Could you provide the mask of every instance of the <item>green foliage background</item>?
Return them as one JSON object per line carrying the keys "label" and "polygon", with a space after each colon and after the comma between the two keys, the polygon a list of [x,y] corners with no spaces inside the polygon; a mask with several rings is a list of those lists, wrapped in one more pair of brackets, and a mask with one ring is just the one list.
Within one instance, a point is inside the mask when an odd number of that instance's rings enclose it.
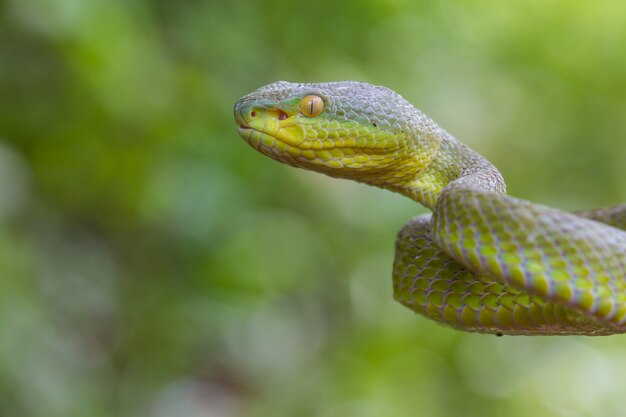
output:
{"label": "green foliage background", "polygon": [[392,300],[390,275],[395,233],[407,219],[424,210],[398,195],[289,168],[261,156],[237,137],[231,106],[242,95],[273,80],[320,81],[355,79],[390,86],[501,168],[513,195],[567,209],[583,209],[626,200],[626,2],[619,0],[423,1],[401,0],[316,1],[0,0],[0,416],[120,416],[273,416],[331,417],[478,416],[626,416],[626,338],[496,337],[459,333],[418,317]]}

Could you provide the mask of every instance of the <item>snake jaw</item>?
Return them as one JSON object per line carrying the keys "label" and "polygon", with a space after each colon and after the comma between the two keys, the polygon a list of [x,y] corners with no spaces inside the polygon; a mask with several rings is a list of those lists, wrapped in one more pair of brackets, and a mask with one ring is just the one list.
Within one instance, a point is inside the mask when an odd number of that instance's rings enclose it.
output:
{"label": "snake jaw", "polygon": [[388,169],[396,163],[395,155],[399,149],[395,142],[384,142],[385,147],[375,146],[376,142],[358,137],[352,137],[333,139],[309,138],[305,127],[301,124],[294,124],[286,126],[279,126],[276,130],[269,124],[270,128],[260,129],[250,126],[242,126],[239,130],[240,136],[253,147],[270,158],[298,167],[320,172],[334,177],[351,178],[367,182],[367,171],[379,173]]}

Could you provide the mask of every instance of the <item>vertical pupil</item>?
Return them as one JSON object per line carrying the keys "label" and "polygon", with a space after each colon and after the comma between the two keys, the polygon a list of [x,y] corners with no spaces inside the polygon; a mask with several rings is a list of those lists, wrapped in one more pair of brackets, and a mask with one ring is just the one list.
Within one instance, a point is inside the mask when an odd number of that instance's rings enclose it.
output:
{"label": "vertical pupil", "polygon": [[312,99],[310,101],[310,113],[313,114],[314,112],[314,101],[316,100]]}

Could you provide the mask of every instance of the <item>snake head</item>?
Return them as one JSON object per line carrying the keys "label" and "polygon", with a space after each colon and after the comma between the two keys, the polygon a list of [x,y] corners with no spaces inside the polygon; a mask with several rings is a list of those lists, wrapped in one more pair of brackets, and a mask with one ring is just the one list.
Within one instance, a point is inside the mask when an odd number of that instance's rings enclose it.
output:
{"label": "snake head", "polygon": [[319,172],[335,177],[348,178],[378,186],[390,186],[389,181],[402,181],[404,176],[407,180],[428,165],[438,146],[440,134],[437,126],[398,94],[389,89],[360,82],[349,81],[326,83],[293,83],[281,81],[265,86],[243,97],[235,104],[234,113],[240,136],[252,146],[267,156],[286,164]]}

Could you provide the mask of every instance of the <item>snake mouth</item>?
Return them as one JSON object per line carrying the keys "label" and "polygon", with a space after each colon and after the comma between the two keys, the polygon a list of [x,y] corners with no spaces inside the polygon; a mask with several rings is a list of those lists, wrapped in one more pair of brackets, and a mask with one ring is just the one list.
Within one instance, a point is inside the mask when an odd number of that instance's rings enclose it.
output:
{"label": "snake mouth", "polygon": [[292,149],[305,150],[306,148],[302,149],[292,143],[282,140],[277,136],[244,124],[240,124],[239,131],[240,136],[253,147],[259,150],[263,148],[269,149],[280,148],[281,151]]}
{"label": "snake mouth", "polygon": [[241,123],[239,126],[239,134],[247,142],[256,149],[261,150],[263,147],[281,151],[293,151],[289,152],[295,155],[297,151],[319,152],[324,151],[340,150],[348,155],[362,154],[365,155],[383,155],[397,150],[399,145],[387,146],[381,147],[374,144],[371,140],[362,144],[352,144],[348,142],[356,142],[359,138],[342,138],[337,141],[333,141],[317,139],[310,140],[304,139],[300,141],[282,139],[280,134],[281,128],[276,132],[272,133]]}
{"label": "snake mouth", "polygon": [[268,133],[250,126],[240,125],[239,134],[247,143],[261,153],[275,160],[294,166],[319,171],[331,176],[347,178],[357,177],[359,172],[368,171],[387,171],[392,164],[393,157],[390,153],[390,148],[359,146],[344,143],[328,143],[325,147],[322,141],[311,140],[294,143],[284,140],[277,135]]}
{"label": "snake mouth", "polygon": [[[239,101],[235,106],[235,119],[239,127],[238,131],[241,137],[257,150],[271,149],[273,154],[277,152],[287,152],[292,156],[299,156],[301,152],[309,156],[311,152],[321,154],[320,159],[332,159],[340,156],[369,155],[382,155],[396,152],[402,145],[388,136],[383,138],[378,135],[373,135],[361,132],[354,126],[347,127],[341,126],[316,132],[309,126],[301,124],[293,117],[282,111],[267,116],[267,109],[263,111],[245,108],[247,107]],[[338,134],[337,130],[342,130],[342,134]],[[328,151],[334,154],[332,156],[328,155]]]}

